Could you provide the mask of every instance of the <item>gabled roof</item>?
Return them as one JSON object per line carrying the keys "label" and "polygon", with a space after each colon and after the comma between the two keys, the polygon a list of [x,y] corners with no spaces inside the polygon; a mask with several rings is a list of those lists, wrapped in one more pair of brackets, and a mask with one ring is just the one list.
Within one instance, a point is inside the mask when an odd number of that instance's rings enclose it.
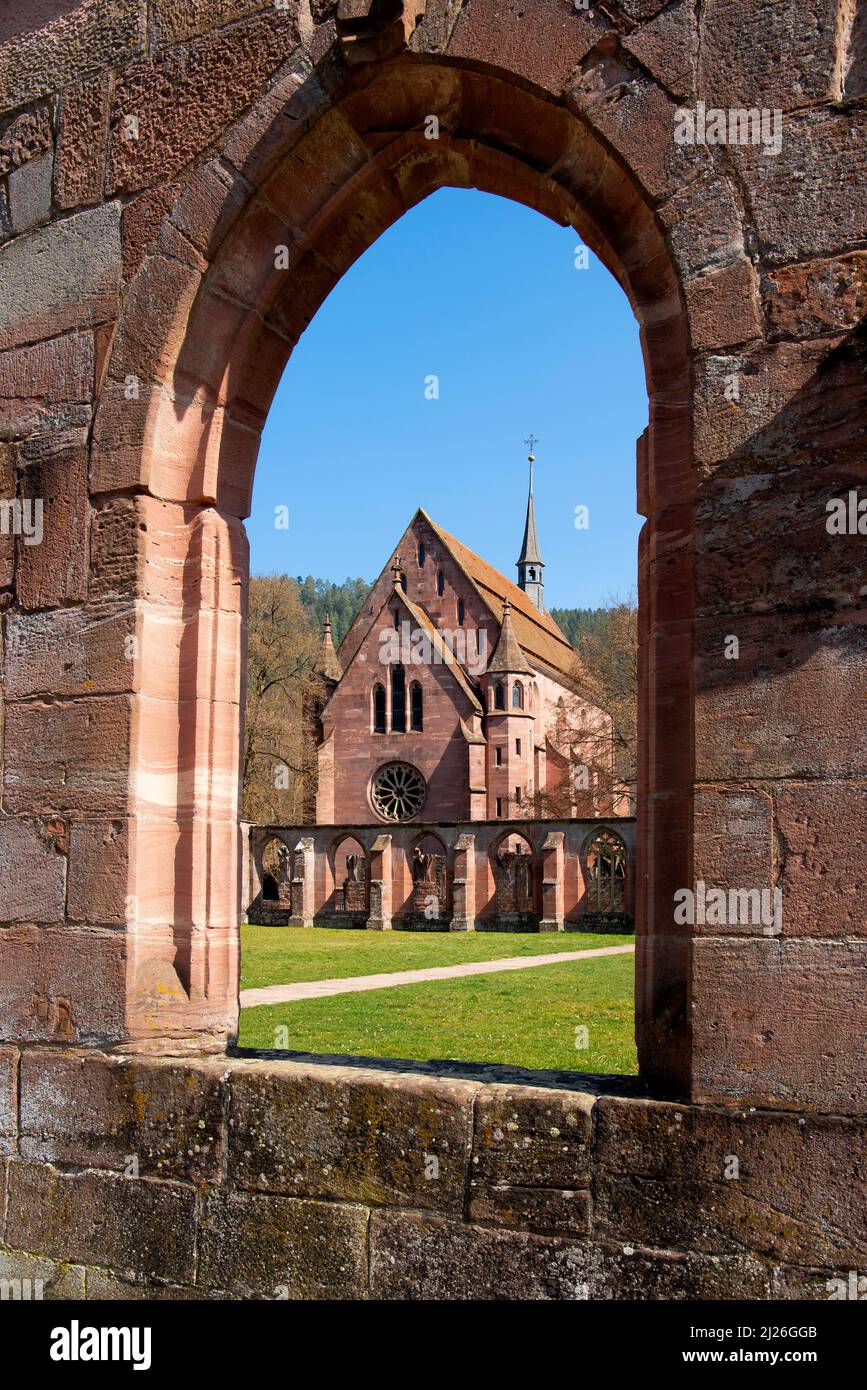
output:
{"label": "gabled roof", "polygon": [[549,668],[558,676],[573,677],[576,653],[549,613],[536,607],[524,591],[442,528],[423,509],[418,510],[433,529],[493,614],[498,623],[502,625],[506,600],[511,606],[511,617],[515,635],[525,655]]}

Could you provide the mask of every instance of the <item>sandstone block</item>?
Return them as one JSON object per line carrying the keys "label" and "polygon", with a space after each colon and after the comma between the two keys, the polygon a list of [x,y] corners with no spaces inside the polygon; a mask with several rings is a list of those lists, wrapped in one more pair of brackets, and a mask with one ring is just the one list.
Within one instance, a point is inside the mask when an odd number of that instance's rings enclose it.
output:
{"label": "sandstone block", "polygon": [[624,47],[676,98],[682,101],[693,96],[696,85],[699,44],[697,22],[691,0],[678,0],[662,13],[651,18],[625,38]]}
{"label": "sandstone block", "polygon": [[779,1115],[748,1110],[726,1111],[604,1096],[599,1102],[595,1195],[595,1228],[603,1239],[668,1248],[672,1246],[720,1254],[736,1254],[747,1249],[771,1259],[815,1265],[862,1264],[867,1256],[867,1200],[857,1176],[867,1134],[864,1121]]}
{"label": "sandstone block", "polygon": [[160,1059],[111,1057],[94,1053],[27,1050],[21,1078],[21,1153],[24,1157],[65,1166],[107,1168],[126,1173],[132,1158],[142,1176],[183,1179],[195,1182],[219,1181],[223,1162],[223,1117],[225,1061],[185,1059],[181,1062]]}
{"label": "sandstone block", "polygon": [[108,204],[59,221],[15,240],[0,249],[0,269],[5,291],[0,303],[0,348],[53,336],[68,329],[107,320],[115,314],[121,271],[120,210],[117,204]]}
{"label": "sandstone block", "polygon": [[128,835],[128,823],[122,820],[104,821],[73,821],[70,832],[67,911],[70,922],[120,926],[126,924],[128,913]]}
{"label": "sandstone block", "polygon": [[785,936],[852,938],[867,934],[867,788],[854,783],[814,782],[801,785],[784,784],[774,789],[775,826],[780,844],[780,886],[786,906]]}
{"label": "sandstone block", "polygon": [[51,150],[53,144],[50,113],[47,106],[41,105],[23,112],[4,123],[0,135],[0,176],[4,176],[21,167],[31,160]]}
{"label": "sandstone block", "polygon": [[0,90],[3,94],[3,105],[12,108],[59,90],[101,69],[128,62],[142,47],[146,38],[146,16],[137,0],[85,0],[74,8],[63,6],[63,13],[46,23],[27,26],[24,32],[15,32],[0,50]]}
{"label": "sandstone block", "polygon": [[785,901],[782,939],[699,939],[693,945],[691,1016],[693,1035],[693,1098],[699,1102],[723,1101],[783,1108],[855,1114],[867,1112],[867,1088],[860,1037],[867,1022],[864,985],[867,968],[867,943],[790,941],[785,938]]}
{"label": "sandstone block", "polygon": [[124,1035],[124,1006],[126,982],[124,935],[65,927],[56,929],[30,926],[11,926],[0,934],[0,1036],[8,1041],[65,1043],[115,1041]]}
{"label": "sandstone block", "polygon": [[8,183],[9,213],[13,233],[19,235],[47,221],[51,215],[53,167],[54,163],[52,154],[46,154],[14,170],[9,176]]}
{"label": "sandstone block", "polygon": [[18,1121],[17,1081],[18,1071],[18,1052],[15,1048],[0,1046],[0,1155],[12,1153],[17,1135]]}
{"label": "sandstone block", "polygon": [[63,921],[65,908],[66,856],[58,851],[57,842],[43,824],[6,817],[0,821],[0,879],[4,884],[1,912],[5,922],[35,921],[58,922]]}
{"label": "sandstone block", "polygon": [[588,1189],[590,1181],[590,1151],[594,1097],[580,1093],[546,1092],[520,1087],[498,1087],[480,1092],[474,1108],[474,1130],[469,1209],[472,1219],[561,1231],[588,1231]]}
{"label": "sandstone block", "polygon": [[128,794],[131,706],[127,695],[76,699],[68,703],[11,703],[7,706],[4,784],[7,810],[24,812],[43,809],[53,813],[74,810],[101,813],[124,812]]}
{"label": "sandstone block", "polygon": [[856,328],[867,314],[867,253],[857,252],[850,255],[818,260],[770,271],[762,282],[771,338],[807,338]]}
{"label": "sandstone block", "polygon": [[104,74],[70,88],[64,94],[57,153],[56,190],[58,205],[62,208],[72,208],[101,201],[107,148],[110,87],[109,74]]}
{"label": "sandstone block", "polygon": [[[223,31],[211,32],[183,49],[169,50],[155,61],[144,60],[127,65],[116,81],[112,106],[108,185],[110,192],[138,190],[180,171],[214,140],[255,100],[275,71],[291,56],[299,37],[296,17],[291,11],[268,9],[265,14],[254,15]],[[136,121],[137,137],[129,139],[129,117]]]}
{"label": "sandstone block", "polygon": [[26,1300],[62,1301],[83,1299],[85,1295],[85,1271],[82,1266],[50,1260],[20,1251],[5,1249],[0,1245],[0,1288],[21,1288],[21,1297]]}
{"label": "sandstone block", "polygon": [[695,349],[703,351],[727,348],[761,337],[762,331],[758,300],[758,283],[752,264],[742,257],[721,268],[710,270],[686,282],[685,293],[692,345]]}
{"label": "sandstone block", "polygon": [[699,93],[711,107],[781,107],[785,109],[829,100],[835,93],[838,10],[836,0],[815,0],[809,5],[791,7],[756,5],[753,0],[710,0],[702,12],[702,37]]}
{"label": "sandstone block", "polygon": [[195,1189],[175,1183],[130,1179],[104,1173],[63,1174],[47,1165],[21,1161],[10,1162],[7,1228],[7,1244],[37,1250],[51,1258],[96,1265],[185,1283],[192,1281],[195,1210]]}
{"label": "sandstone block", "polygon": [[49,694],[61,697],[91,693],[107,694],[132,690],[135,667],[133,641],[136,629],[136,614],[129,606],[98,601],[75,609],[57,609],[32,613],[14,612],[7,617],[7,647],[8,665],[4,684],[7,698],[20,699],[39,694]]}
{"label": "sandstone block", "polygon": [[205,1287],[262,1297],[302,1299],[356,1299],[365,1297],[367,1281],[366,1240],[368,1214],[363,1208],[269,1196],[211,1191],[206,1197],[199,1237],[198,1283]]}
{"label": "sandstone block", "polygon": [[463,1207],[473,1085],[442,1080],[362,1074],[351,1069],[291,1066],[287,1063],[266,1067],[261,1063],[254,1068],[233,1070],[230,1083],[229,1178],[240,1187],[305,1197],[408,1206],[460,1213]]}
{"label": "sandstone block", "polygon": [[496,53],[498,62],[532,83],[558,95],[564,91],[577,65],[607,28],[606,22],[594,13],[577,11],[569,0],[538,0],[531,26],[520,1],[475,0],[472,4],[463,6],[447,48],[449,57],[487,61]]}

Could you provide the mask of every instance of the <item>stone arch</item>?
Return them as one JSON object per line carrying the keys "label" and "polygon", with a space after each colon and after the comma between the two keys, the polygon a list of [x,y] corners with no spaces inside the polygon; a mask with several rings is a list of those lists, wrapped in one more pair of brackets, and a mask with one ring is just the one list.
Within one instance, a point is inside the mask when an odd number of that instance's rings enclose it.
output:
{"label": "stone arch", "polygon": [[[643,641],[674,612],[665,595],[676,595],[678,634],[658,633],[681,658],[668,669],[644,666],[641,715],[645,749],[672,748],[665,758],[646,757],[640,775],[639,814],[642,818],[637,1005],[645,1071],[671,1081],[686,1065],[687,940],[670,933],[670,885],[691,881],[691,837],[671,833],[692,807],[691,585],[693,496],[690,339],[698,327],[706,342],[729,311],[725,298],[708,293],[696,307],[683,292],[682,271],[691,232],[701,244],[702,204],[687,198],[678,210],[678,240],[667,244],[656,208],[711,169],[708,152],[672,147],[650,155],[646,130],[622,102],[616,111],[597,96],[622,85],[622,75],[602,47],[584,55],[588,82],[562,99],[541,76],[523,73],[516,49],[505,42],[499,58],[427,61],[408,53],[351,75],[326,97],[313,80],[293,79],[250,111],[228,136],[220,155],[190,175],[132,283],[104,372],[94,434],[93,484],[102,499],[103,527],[134,536],[142,563],[142,639],[134,677],[140,699],[161,695],[185,713],[172,757],[180,774],[208,747],[216,776],[179,775],[176,806],[156,808],[179,842],[168,896],[194,903],[189,924],[176,913],[162,940],[131,932],[132,978],[148,979],[151,956],[173,964],[193,1010],[230,1034],[235,1022],[237,787],[231,752],[237,741],[242,679],[239,655],[247,553],[242,521],[248,511],[259,433],[293,345],[341,274],[387,226],[439,186],[473,187],[513,198],[576,230],[617,278],[638,318],[648,386],[650,424],[639,448],[639,509],[649,517],[641,541]],[[146,792],[134,806],[129,885],[152,853]],[[163,634],[172,613],[184,659],[168,674],[157,659],[156,623]],[[671,115],[671,102],[645,75],[637,87],[661,133]],[[134,754],[138,766],[166,765],[158,731],[143,725]],[[168,1004],[136,1026],[159,1034],[187,1026],[187,1003],[174,1017]],[[131,374],[143,383],[137,410],[129,413],[122,391]],[[441,124],[438,140],[425,139],[425,119],[433,113]],[[648,947],[653,933],[665,938],[663,950]],[[217,883],[209,865],[229,865]]]}
{"label": "stone arch", "polygon": [[350,834],[337,836],[330,844],[328,854],[332,891],[324,907],[324,911],[345,914],[347,918],[368,913],[370,908],[370,864],[367,849],[358,838]]}
{"label": "stone arch", "polygon": [[532,929],[538,922],[537,856],[528,835],[509,829],[492,844],[490,854],[494,885],[494,910],[498,929]]}
{"label": "stone arch", "polygon": [[428,830],[414,838],[408,847],[408,858],[412,881],[411,908],[413,912],[425,913],[438,919],[448,915],[450,903],[450,891],[448,865],[448,854],[445,843],[437,833]]}

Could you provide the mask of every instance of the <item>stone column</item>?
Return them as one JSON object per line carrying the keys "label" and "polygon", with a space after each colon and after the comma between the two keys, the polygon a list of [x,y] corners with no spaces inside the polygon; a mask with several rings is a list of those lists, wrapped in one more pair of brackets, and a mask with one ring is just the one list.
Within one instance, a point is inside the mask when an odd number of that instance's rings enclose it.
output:
{"label": "stone column", "polygon": [[565,836],[563,831],[550,831],[542,847],[542,915],[539,925],[540,932],[564,931],[564,848]]}
{"label": "stone column", "polygon": [[475,835],[468,833],[460,834],[455,846],[453,866],[452,893],[452,917],[450,925],[450,931],[474,931],[476,922],[475,903]]}
{"label": "stone column", "polygon": [[392,929],[392,838],[390,834],[385,833],[377,836],[370,850],[369,881],[370,903],[367,929],[379,931]]}
{"label": "stone column", "polygon": [[314,841],[312,836],[305,836],[300,839],[293,852],[293,869],[291,885],[291,913],[288,926],[308,927],[313,925],[314,907]]}

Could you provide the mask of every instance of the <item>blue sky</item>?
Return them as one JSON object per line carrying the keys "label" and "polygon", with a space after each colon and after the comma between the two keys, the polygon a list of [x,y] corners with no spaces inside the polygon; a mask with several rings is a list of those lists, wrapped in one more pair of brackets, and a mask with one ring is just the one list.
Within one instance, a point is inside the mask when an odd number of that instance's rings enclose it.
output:
{"label": "blue sky", "polygon": [[[375,579],[417,506],[513,579],[521,542],[527,493],[526,435],[537,434],[536,509],[546,579],[545,606],[596,606],[634,589],[639,518],[635,512],[635,441],[647,422],[647,400],[637,327],[624,293],[593,254],[586,270],[575,266],[576,234],[517,204],[475,191],[443,189],[412,210],[380,238],[337,284],[294,351],[279,387],[263,435],[248,529],[253,573],[279,572],[341,581],[349,576]],[[589,507],[589,529],[575,529],[575,507]],[[275,507],[289,506],[289,529],[275,528]],[[425,379],[439,377],[439,399],[425,399]]]}

